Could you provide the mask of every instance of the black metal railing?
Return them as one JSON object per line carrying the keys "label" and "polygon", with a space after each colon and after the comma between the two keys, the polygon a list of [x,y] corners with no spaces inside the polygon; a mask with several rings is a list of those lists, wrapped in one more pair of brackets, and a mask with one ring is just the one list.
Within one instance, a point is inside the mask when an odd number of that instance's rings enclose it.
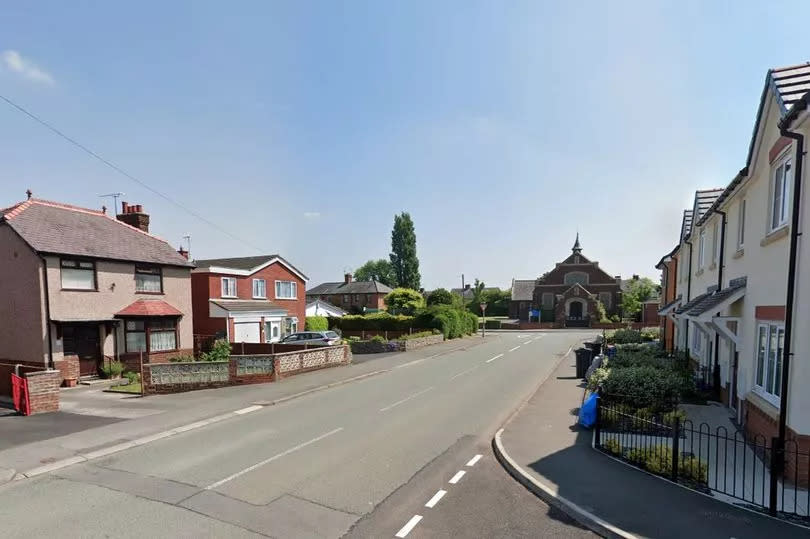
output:
{"label": "black metal railing", "polygon": [[[774,449],[777,441],[760,436],[748,436],[744,433],[721,426],[713,428],[706,423],[695,424],[683,418],[684,413],[676,411],[660,414],[644,414],[620,402],[604,401],[600,397],[595,428],[595,446],[601,450],[650,472],[719,498],[768,510],[773,514],[810,521],[810,497],[807,492],[810,481],[810,453],[801,450],[794,440],[786,444],[783,463]],[[770,496],[774,487],[777,496]]]}

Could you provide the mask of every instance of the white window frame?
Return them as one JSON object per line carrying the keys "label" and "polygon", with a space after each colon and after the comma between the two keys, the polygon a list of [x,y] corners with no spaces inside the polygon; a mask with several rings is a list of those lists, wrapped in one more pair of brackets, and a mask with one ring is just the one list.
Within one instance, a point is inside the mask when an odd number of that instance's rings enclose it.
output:
{"label": "white window frame", "polygon": [[[761,396],[778,408],[780,404],[782,373],[784,358],[784,322],[758,322],[754,346],[754,390]],[[764,344],[762,341],[764,330]],[[771,348],[775,343],[775,349]]]}
{"label": "white window frame", "polygon": [[700,232],[699,237],[698,260],[698,270],[703,269],[705,262],[705,235],[706,231],[704,227]]}
{"label": "white window frame", "polygon": [[[266,286],[266,279],[252,279],[252,297],[255,299],[267,299]],[[256,290],[259,284],[262,290]]]}
{"label": "white window frame", "polygon": [[[236,278],[232,277],[221,277],[221,298],[237,298],[237,287]],[[231,288],[230,284],[232,283],[233,294],[229,294]]]}
{"label": "white window frame", "polygon": [[793,172],[792,157],[788,154],[774,162],[771,177],[768,218],[768,229],[771,233],[787,225],[790,213],[790,208],[789,201]]}
{"label": "white window frame", "polygon": [[[298,299],[297,296],[297,284],[295,281],[281,280],[275,280],[275,299],[285,299],[294,300]],[[291,284],[292,296],[285,296],[280,294],[280,284],[287,283]]]}
{"label": "white window frame", "polygon": [[737,249],[740,250],[744,247],[745,233],[746,202],[746,199],[742,199],[739,204],[738,217],[737,245]]}
{"label": "white window frame", "polygon": [[702,346],[703,336],[702,331],[698,328],[694,326],[694,330],[692,340],[692,346],[691,351],[697,355],[701,358],[703,358],[702,350]]}

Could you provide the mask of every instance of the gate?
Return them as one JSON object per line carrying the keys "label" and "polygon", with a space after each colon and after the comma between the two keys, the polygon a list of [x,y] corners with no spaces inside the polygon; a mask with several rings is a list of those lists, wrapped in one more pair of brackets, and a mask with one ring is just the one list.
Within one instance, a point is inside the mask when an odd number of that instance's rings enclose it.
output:
{"label": "gate", "polygon": [[12,397],[14,408],[20,413],[27,416],[30,412],[28,388],[27,379],[23,378],[12,373],[11,375],[12,391]]}

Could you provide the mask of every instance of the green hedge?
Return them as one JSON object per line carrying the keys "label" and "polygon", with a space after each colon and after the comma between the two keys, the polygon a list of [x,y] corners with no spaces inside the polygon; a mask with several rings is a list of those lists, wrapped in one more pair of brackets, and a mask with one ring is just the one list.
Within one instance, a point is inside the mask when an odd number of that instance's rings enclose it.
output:
{"label": "green hedge", "polygon": [[306,318],[305,329],[309,331],[325,331],[329,329],[329,322],[327,318],[322,316],[307,316]]}
{"label": "green hedge", "polygon": [[396,316],[383,312],[365,315],[348,315],[338,318],[328,318],[329,329],[347,330],[352,331],[372,330],[395,331],[407,331],[412,328],[423,328],[427,326],[421,326],[415,323],[415,317],[402,315]]}
{"label": "green hedge", "polygon": [[418,327],[425,327],[438,329],[444,335],[446,339],[452,339],[475,333],[478,328],[478,317],[474,314],[468,311],[457,309],[447,305],[436,305],[420,311],[415,318]]}

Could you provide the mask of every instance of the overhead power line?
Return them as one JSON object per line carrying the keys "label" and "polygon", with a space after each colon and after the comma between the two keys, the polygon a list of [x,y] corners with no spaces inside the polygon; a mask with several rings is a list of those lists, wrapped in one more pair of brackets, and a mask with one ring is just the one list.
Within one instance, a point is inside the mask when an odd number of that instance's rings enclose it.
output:
{"label": "overhead power line", "polygon": [[78,141],[67,135],[52,125],[0,93],[0,98],[12,107],[37,122],[68,142],[115,171],[134,182],[192,216],[218,231],[243,244],[262,253],[263,249],[237,236],[165,194],[152,187],[142,180],[126,171]]}

